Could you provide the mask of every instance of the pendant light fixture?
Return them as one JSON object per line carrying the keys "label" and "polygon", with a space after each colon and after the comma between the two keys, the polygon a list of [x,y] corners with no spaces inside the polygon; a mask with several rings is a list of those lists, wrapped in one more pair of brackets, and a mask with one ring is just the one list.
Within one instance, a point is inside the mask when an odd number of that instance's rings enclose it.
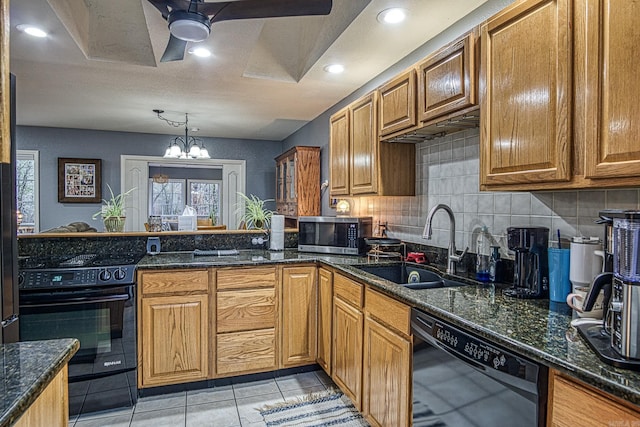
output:
{"label": "pendant light fixture", "polygon": [[[166,150],[163,158],[190,159],[209,159],[210,157],[206,148],[201,140],[192,136],[189,136],[188,117],[188,113],[185,113],[185,122],[170,120],[162,116],[163,110],[156,109],[152,111],[155,112],[158,118],[164,121],[174,127],[179,127],[184,125],[184,136],[175,137]],[[196,132],[198,128],[192,128],[191,131]]]}

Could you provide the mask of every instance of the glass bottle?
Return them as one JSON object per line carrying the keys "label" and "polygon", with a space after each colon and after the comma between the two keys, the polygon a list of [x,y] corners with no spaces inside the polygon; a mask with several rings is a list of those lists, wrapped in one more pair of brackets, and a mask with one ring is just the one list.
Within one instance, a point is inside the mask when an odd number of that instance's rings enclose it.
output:
{"label": "glass bottle", "polygon": [[489,272],[490,281],[492,282],[501,281],[502,271],[502,261],[500,257],[499,246],[491,246],[492,253],[491,254]]}
{"label": "glass bottle", "polygon": [[477,238],[476,253],[476,280],[483,282],[488,282],[490,279],[490,238],[487,227],[483,226]]}

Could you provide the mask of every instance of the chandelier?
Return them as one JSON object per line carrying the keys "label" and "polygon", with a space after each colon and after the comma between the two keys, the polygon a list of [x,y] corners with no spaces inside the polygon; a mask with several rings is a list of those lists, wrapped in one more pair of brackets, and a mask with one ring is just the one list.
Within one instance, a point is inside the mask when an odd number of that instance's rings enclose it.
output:
{"label": "chandelier", "polygon": [[[210,157],[206,148],[201,140],[192,136],[189,136],[188,119],[188,113],[185,113],[185,121],[175,121],[167,119],[161,115],[165,111],[156,109],[154,111],[159,119],[164,121],[174,127],[179,127],[184,125],[184,136],[175,137],[166,150],[163,158],[190,159],[209,159]],[[197,128],[190,129],[194,132],[198,130]]]}

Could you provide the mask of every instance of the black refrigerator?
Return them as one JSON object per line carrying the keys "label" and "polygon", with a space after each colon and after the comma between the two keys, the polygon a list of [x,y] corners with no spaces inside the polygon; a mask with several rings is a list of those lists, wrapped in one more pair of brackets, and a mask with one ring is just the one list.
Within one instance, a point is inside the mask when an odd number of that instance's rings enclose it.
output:
{"label": "black refrigerator", "polygon": [[15,142],[16,138],[15,101],[15,75],[10,76],[10,163],[0,163],[0,225],[1,229],[0,252],[0,269],[2,293],[2,310],[1,314],[2,324],[2,343],[17,342],[19,337],[18,306],[19,301],[18,294],[17,245],[17,218],[16,195],[16,153]]}

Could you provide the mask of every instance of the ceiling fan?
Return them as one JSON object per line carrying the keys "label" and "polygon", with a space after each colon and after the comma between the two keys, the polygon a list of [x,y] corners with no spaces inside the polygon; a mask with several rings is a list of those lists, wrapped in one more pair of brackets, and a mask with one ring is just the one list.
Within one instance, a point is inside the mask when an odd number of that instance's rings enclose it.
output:
{"label": "ceiling fan", "polygon": [[168,22],[170,38],[160,62],[166,62],[183,60],[187,42],[199,42],[208,38],[213,23],[228,20],[313,15],[328,15],[332,8],[332,0],[241,0],[222,2],[206,2],[202,0],[147,0],[159,10]]}

